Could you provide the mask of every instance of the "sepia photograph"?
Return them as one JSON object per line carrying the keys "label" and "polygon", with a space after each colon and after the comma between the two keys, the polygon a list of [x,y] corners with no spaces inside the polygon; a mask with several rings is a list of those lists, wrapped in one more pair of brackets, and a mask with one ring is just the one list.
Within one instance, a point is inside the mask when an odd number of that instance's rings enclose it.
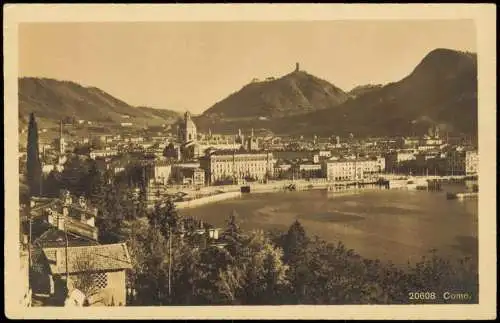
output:
{"label": "sepia photograph", "polygon": [[[311,313],[320,304],[330,319],[346,305],[356,305],[374,318],[379,309],[405,317],[391,305],[409,306],[423,316],[427,306],[458,309],[464,319],[470,306],[494,319],[496,279],[495,182],[495,30],[487,31],[477,18],[480,12],[495,20],[494,7],[475,7],[476,16],[456,17],[430,15],[425,19],[408,14],[386,19],[376,13],[351,19],[340,14],[300,17],[301,9],[290,4],[290,19],[273,17],[281,5],[274,5],[265,17],[257,20],[257,4],[244,16],[244,6],[228,19],[231,6],[211,5],[221,16],[200,16],[204,6],[177,5],[188,19],[178,19],[172,6],[125,8],[121,17],[109,4],[110,20],[101,13],[92,19],[90,8],[74,9],[72,16],[64,15],[73,5],[58,10],[41,7],[41,17],[4,24],[4,37],[10,29],[12,45],[3,47],[10,64],[6,74],[6,127],[5,180],[9,235],[4,242],[13,263],[9,276],[16,291],[5,289],[21,313],[52,308],[77,313],[131,313],[135,309],[163,319],[174,307],[194,317],[197,309],[218,310],[218,318],[233,318],[227,311],[237,307],[266,318],[264,311],[305,308]],[[154,11],[169,13],[163,20]],[[493,81],[482,87],[486,76]]]}

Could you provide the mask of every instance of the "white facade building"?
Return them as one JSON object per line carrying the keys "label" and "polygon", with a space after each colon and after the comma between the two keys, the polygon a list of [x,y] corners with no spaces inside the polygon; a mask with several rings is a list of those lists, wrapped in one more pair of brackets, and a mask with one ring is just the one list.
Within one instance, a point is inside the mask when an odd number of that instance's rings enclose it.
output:
{"label": "white facade building", "polygon": [[225,152],[214,152],[213,154],[204,156],[200,160],[200,166],[205,172],[207,178],[207,182],[212,184],[222,180],[231,179],[240,182],[246,179],[251,178],[259,181],[264,180],[267,176],[272,177],[274,170],[274,161],[272,153],[247,153]]}

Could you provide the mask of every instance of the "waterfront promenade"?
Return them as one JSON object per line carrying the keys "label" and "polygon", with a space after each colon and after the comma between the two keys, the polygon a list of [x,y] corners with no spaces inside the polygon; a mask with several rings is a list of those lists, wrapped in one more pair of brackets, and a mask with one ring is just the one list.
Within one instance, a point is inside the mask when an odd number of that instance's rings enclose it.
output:
{"label": "waterfront promenade", "polygon": [[183,200],[174,202],[178,209],[190,208],[225,200],[240,197],[242,193],[242,188],[245,188],[247,193],[257,193],[312,190],[319,189],[334,191],[343,191],[364,188],[393,189],[415,189],[426,187],[430,181],[457,181],[464,180],[467,176],[417,176],[386,174],[381,174],[377,179],[373,179],[361,181],[329,181],[325,178],[286,180],[279,180],[269,181],[266,183],[250,182],[239,184],[212,186],[207,186],[195,188],[178,186],[179,187],[170,187],[166,190],[171,194],[178,194],[180,191],[184,196]]}

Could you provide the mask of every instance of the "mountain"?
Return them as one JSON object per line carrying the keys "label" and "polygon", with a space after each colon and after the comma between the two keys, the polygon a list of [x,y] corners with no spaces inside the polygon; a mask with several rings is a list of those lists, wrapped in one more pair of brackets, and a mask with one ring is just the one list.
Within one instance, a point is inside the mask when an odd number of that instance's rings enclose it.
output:
{"label": "mountain", "polygon": [[151,115],[156,118],[159,118],[170,124],[174,122],[179,118],[181,117],[182,113],[177,111],[170,110],[164,109],[159,109],[148,107],[142,106],[140,106],[136,108],[146,113]]}
{"label": "mountain", "polygon": [[374,90],[380,89],[380,88],[384,86],[381,84],[368,84],[364,85],[360,85],[355,87],[350,91],[348,93],[349,97],[354,98],[358,97]]}
{"label": "mountain", "polygon": [[435,49],[426,55],[410,74],[401,80],[365,92],[356,96],[352,95],[343,103],[305,114],[288,116],[266,120],[249,119],[211,124],[212,131],[234,131],[234,129],[267,128],[278,134],[290,134],[345,135],[352,133],[356,136],[380,136],[424,134],[430,126],[437,126],[443,131],[452,134],[463,134],[472,135],[477,134],[477,54],[445,49]]}
{"label": "mountain", "polygon": [[73,82],[42,78],[25,77],[18,80],[19,116],[21,126],[25,123],[30,113],[34,112],[38,120],[47,125],[57,124],[61,119],[72,118],[100,123],[118,124],[122,122],[130,122],[136,125],[144,126],[145,124],[158,125],[166,123],[170,124],[178,117],[178,113],[173,111],[148,108],[144,107],[134,107],[96,87],[85,87]]}
{"label": "mountain", "polygon": [[250,118],[256,118],[265,119],[296,115],[329,108],[336,106],[346,101],[348,97],[342,90],[327,82],[303,71],[297,70],[280,78],[269,78],[264,81],[254,81],[221,101],[215,104],[203,113],[201,119],[217,120],[224,119],[230,120]]}
{"label": "mountain", "polygon": [[439,126],[442,130],[455,134],[477,134],[477,58],[475,54],[462,52],[446,49],[436,49],[429,53],[415,68],[411,74],[398,82],[389,84],[379,89],[371,91],[352,100],[336,108],[307,115],[301,120],[289,120],[283,125],[296,123],[300,121],[305,123],[310,131],[318,132],[324,134],[333,132],[345,134],[351,132],[360,136],[373,135],[401,135],[424,134],[430,126]]}

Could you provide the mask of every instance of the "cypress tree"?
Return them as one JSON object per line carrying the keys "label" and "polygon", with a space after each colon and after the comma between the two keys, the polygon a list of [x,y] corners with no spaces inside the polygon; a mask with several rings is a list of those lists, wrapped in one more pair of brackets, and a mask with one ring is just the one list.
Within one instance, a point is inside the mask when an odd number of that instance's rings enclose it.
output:
{"label": "cypress tree", "polygon": [[31,113],[29,122],[27,144],[27,177],[30,194],[30,196],[37,196],[41,194],[41,187],[42,173],[41,164],[39,156],[38,133],[37,124],[35,118],[34,113]]}

